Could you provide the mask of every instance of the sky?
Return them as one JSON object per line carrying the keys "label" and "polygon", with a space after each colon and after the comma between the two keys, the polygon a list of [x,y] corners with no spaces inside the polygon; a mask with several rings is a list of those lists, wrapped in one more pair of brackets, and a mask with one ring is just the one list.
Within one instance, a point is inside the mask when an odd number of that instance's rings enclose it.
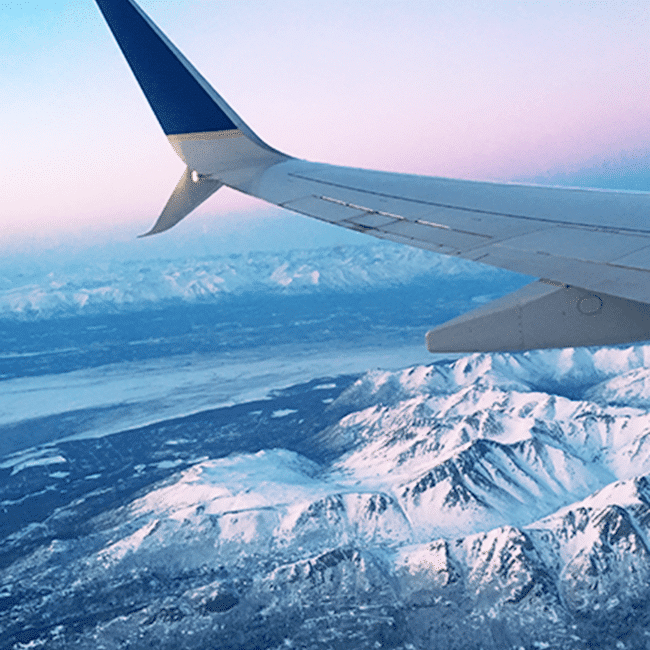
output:
{"label": "sky", "polygon": [[[366,168],[455,177],[650,190],[650,45],[650,3],[640,2],[413,0],[322,0],[318,3],[295,0],[142,0],[141,6],[256,133],[275,148],[300,158]],[[171,149],[93,0],[0,2],[0,119],[4,126],[0,207],[0,251],[123,242],[137,257],[199,240],[208,253],[246,248],[299,247],[365,242],[364,236],[310,220],[223,188],[171,232],[141,241],[134,238],[151,227],[185,168]]]}

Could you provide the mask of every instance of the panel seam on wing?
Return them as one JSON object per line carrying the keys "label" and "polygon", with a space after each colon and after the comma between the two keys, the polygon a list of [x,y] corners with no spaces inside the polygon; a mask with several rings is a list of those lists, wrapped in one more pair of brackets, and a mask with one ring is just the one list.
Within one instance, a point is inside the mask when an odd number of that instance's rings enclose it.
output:
{"label": "panel seam on wing", "polygon": [[[362,211],[368,214],[375,214],[401,221],[418,224],[437,229],[445,230],[456,233],[466,234],[487,239],[495,239],[490,235],[454,228],[450,226],[429,221],[422,219],[417,219],[411,220],[400,215],[355,204],[331,197],[320,195],[314,195],[314,197],[326,201]],[[362,225],[363,228],[375,230],[384,231],[384,226],[375,227]],[[411,239],[418,239],[415,237],[407,237]],[[349,218],[344,221],[350,221]]]}
{"label": "panel seam on wing", "polygon": [[351,203],[338,199],[321,195],[312,195],[316,198],[333,203],[345,206],[353,209],[357,209],[372,214],[376,214],[399,220],[407,220],[405,217],[391,213],[370,208]]}

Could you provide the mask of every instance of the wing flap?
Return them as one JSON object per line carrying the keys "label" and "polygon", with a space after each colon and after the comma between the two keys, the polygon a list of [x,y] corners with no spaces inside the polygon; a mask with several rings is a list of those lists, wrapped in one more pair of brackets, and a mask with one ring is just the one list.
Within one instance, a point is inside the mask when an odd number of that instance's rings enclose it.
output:
{"label": "wing flap", "polygon": [[602,345],[650,339],[650,305],[623,299],[603,293],[593,293],[577,287],[554,286],[541,281],[530,284],[515,292],[448,322],[427,333],[427,347],[432,352],[508,351],[590,345]]}

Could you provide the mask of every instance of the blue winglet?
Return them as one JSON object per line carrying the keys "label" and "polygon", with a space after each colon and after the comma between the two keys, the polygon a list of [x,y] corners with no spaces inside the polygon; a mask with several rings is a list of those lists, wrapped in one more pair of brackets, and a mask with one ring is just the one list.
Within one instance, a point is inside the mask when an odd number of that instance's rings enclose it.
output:
{"label": "blue winglet", "polygon": [[216,93],[204,79],[137,5],[129,0],[96,0],[99,7],[166,135],[232,130],[238,127],[215,100]]}

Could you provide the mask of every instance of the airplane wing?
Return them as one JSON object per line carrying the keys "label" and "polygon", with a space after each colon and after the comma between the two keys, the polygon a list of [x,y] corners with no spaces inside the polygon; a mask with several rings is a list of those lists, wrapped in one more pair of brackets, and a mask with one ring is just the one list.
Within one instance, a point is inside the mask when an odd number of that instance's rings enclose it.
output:
{"label": "airplane wing", "polygon": [[543,278],[507,296],[435,328],[427,334],[427,346],[431,352],[493,351],[610,344],[650,339],[650,193],[591,190],[471,181],[364,170],[309,162],[288,156],[263,143],[147,16],[133,0],[95,0],[171,144],[188,167],[150,234],[166,231],[224,185],[295,212],[378,237]]}

